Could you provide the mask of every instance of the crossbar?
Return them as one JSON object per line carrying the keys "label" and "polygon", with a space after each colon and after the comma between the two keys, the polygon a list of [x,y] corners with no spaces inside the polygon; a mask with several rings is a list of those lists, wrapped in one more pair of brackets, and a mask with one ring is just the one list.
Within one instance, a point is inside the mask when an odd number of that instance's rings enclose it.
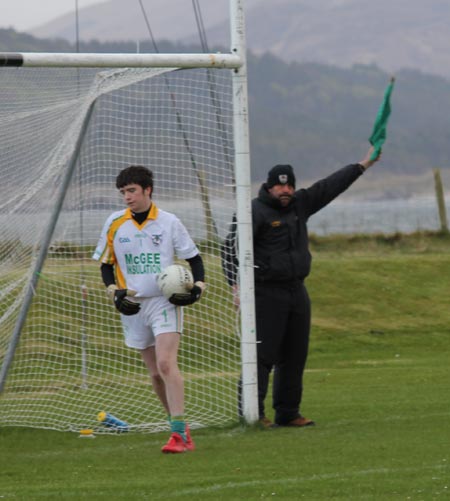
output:
{"label": "crossbar", "polygon": [[218,68],[239,69],[243,63],[239,56],[232,54],[213,53],[207,54],[163,54],[159,53],[153,54],[107,53],[103,54],[85,53],[26,53],[0,52],[0,67],[75,67],[152,67],[183,68],[210,68],[214,67]]}

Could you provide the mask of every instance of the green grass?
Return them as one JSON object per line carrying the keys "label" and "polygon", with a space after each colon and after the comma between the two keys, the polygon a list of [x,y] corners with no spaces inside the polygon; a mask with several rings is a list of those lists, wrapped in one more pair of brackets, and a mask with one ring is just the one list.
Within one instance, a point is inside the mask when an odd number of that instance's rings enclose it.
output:
{"label": "green grass", "polygon": [[414,237],[346,239],[313,239],[314,265],[308,284],[313,306],[313,324],[310,355],[306,374],[303,413],[318,422],[315,428],[262,430],[237,424],[228,428],[195,430],[193,434],[197,447],[194,453],[167,457],[159,452],[167,437],[167,433],[147,434],[99,435],[95,439],[79,438],[77,434],[5,427],[0,429],[0,499],[124,499],[257,500],[261,499],[350,500],[434,500],[450,498],[450,410],[449,406],[450,384],[450,266],[449,239],[445,236],[420,234]]}

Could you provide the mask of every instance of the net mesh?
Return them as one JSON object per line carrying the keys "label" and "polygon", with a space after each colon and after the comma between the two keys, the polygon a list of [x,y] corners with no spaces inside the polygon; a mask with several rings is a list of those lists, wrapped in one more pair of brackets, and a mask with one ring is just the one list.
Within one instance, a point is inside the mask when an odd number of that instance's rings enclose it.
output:
{"label": "net mesh", "polygon": [[[0,363],[4,363],[44,238],[48,230],[57,197],[73,159],[75,168],[54,231],[13,360],[0,395],[0,425],[37,427],[66,431],[93,428],[99,432],[110,432],[97,421],[97,413],[106,411],[129,423],[130,430],[158,431],[167,428],[165,413],[152,390],[149,376],[138,353],[124,346],[119,315],[106,297],[97,262],[90,259],[105,220],[110,213],[123,207],[114,183],[119,170],[133,164],[149,166],[155,174],[154,202],[164,210],[177,214],[201,249],[206,271],[207,291],[200,302],[185,309],[185,327],[178,360],[185,379],[186,415],[192,426],[222,425],[237,420],[236,392],[240,363],[236,313],[221,269],[219,249],[235,208],[231,136],[232,116],[231,76],[229,70],[106,69],[5,68],[0,70],[0,141],[2,145],[0,215],[2,234],[0,249]],[[91,103],[96,102],[81,148],[75,148]]]}

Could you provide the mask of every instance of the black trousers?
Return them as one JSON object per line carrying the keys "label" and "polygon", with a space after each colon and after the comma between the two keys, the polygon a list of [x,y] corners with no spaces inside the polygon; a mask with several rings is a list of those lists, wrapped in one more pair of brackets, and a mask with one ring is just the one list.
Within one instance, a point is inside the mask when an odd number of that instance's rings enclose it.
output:
{"label": "black trousers", "polygon": [[275,422],[281,425],[286,424],[300,415],[300,409],[303,387],[303,375],[308,353],[311,318],[311,309],[309,296],[303,282],[297,282],[293,284],[279,286],[256,284],[255,293],[257,338],[258,342],[257,348],[258,398],[260,418],[265,415],[264,402],[267,394],[270,374],[274,367],[273,388],[273,407],[275,411]]}

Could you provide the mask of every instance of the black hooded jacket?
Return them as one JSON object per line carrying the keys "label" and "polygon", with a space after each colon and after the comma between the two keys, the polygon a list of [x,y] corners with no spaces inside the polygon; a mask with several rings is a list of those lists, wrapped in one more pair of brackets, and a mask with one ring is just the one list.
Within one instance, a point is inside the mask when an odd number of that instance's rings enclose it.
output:
{"label": "black hooded jacket", "polygon": [[[262,184],[257,198],[253,199],[252,206],[255,279],[255,283],[280,284],[287,284],[302,280],[309,275],[311,264],[311,257],[308,240],[307,223],[309,217],[324,207],[345,190],[361,175],[364,169],[360,164],[353,164],[342,168],[329,176],[315,183],[310,188],[297,190],[287,206],[283,208],[279,200],[271,196],[267,190],[266,184]],[[236,234],[237,226],[234,219],[222,249],[222,264],[228,283],[232,286],[236,281],[238,263]]]}

